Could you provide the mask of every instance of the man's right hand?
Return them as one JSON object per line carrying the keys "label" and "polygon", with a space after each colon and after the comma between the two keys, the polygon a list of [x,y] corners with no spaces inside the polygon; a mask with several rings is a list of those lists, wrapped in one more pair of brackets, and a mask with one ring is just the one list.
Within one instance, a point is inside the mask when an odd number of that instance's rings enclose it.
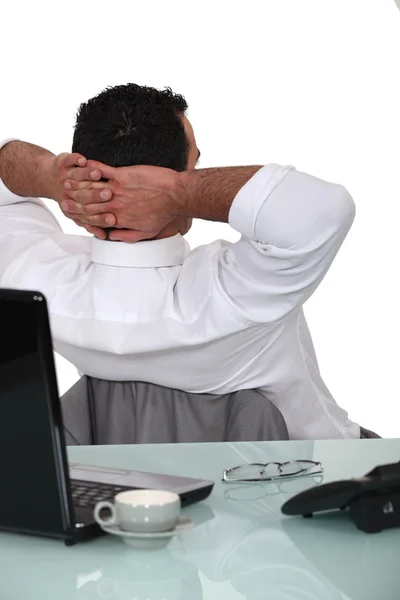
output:
{"label": "man's right hand", "polygon": [[[92,182],[100,180],[101,174],[99,170],[89,166],[86,158],[79,154],[75,153],[64,153],[57,156],[44,157],[48,164],[47,172],[51,174],[52,183],[52,196],[58,203],[62,210],[62,203],[67,199],[65,185],[66,180],[72,178],[76,181],[81,183],[82,187],[88,188]],[[75,215],[67,214],[63,211],[66,216],[71,219],[79,226],[83,227],[90,233],[102,239],[106,239],[106,233],[101,227],[91,226]],[[93,202],[105,202],[111,199],[112,195],[110,190],[101,188],[93,191],[92,194]],[[109,215],[106,226],[115,225],[116,217]]]}
{"label": "man's right hand", "polygon": [[[183,211],[183,202],[180,196],[179,173],[169,169],[149,166],[142,166],[114,168],[95,161],[88,161],[86,168],[73,168],[64,184],[64,192],[61,207],[65,214],[76,222],[79,220],[85,224],[87,228],[116,228],[120,230],[111,232],[110,239],[131,242],[153,238]],[[108,191],[111,200],[102,197],[103,193]],[[99,181],[100,178],[107,179],[107,182]]]}

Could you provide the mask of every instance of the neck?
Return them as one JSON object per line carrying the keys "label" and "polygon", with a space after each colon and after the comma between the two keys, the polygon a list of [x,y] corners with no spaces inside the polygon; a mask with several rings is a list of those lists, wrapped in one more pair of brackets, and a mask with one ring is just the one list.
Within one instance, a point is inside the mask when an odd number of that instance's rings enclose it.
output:
{"label": "neck", "polygon": [[[183,236],[188,232],[192,224],[192,220],[185,217],[176,217],[164,228],[154,237],[143,241],[152,241],[164,239],[171,237],[173,237],[179,233]],[[115,229],[110,228],[105,230],[108,234]],[[107,241],[113,241],[112,239]]]}

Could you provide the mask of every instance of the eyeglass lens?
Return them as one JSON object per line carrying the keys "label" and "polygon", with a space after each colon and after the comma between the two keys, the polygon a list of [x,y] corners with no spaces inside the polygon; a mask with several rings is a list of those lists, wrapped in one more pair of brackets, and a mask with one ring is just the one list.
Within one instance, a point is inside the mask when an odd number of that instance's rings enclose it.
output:
{"label": "eyeglass lens", "polygon": [[228,474],[228,478],[235,479],[264,479],[273,478],[281,476],[287,476],[299,474],[314,470],[317,465],[313,462],[309,461],[293,461],[289,463],[270,463],[266,465],[254,465],[250,464],[235,468],[232,472]]}

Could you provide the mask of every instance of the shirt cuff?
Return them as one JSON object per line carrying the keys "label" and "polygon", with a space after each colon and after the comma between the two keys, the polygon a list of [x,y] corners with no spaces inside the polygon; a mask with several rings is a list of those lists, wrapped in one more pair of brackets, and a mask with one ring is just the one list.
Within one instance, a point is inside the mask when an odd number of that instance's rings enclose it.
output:
{"label": "shirt cuff", "polygon": [[255,229],[259,212],[274,190],[294,167],[290,166],[282,166],[275,164],[269,164],[260,169],[241,189],[236,196],[232,204],[229,215],[229,225],[248,239],[256,240]]}

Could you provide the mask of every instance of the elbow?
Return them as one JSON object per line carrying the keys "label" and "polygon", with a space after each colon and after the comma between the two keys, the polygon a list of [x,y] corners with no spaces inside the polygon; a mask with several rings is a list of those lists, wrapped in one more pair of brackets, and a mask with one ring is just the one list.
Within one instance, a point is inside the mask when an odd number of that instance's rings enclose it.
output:
{"label": "elbow", "polygon": [[330,216],[334,216],[337,229],[344,235],[346,235],[352,226],[356,213],[356,206],[354,201],[347,189],[340,185],[335,185],[332,197]]}

